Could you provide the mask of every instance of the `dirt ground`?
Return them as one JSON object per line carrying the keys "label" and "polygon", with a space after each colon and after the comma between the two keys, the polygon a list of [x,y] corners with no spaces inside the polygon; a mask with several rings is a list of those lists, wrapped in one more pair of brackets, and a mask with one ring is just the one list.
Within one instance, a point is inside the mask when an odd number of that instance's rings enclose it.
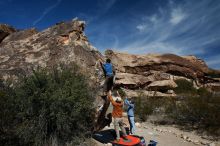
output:
{"label": "dirt ground", "polygon": [[[156,126],[150,123],[140,123],[136,129],[136,135],[143,136],[145,139],[147,143],[151,140],[157,141],[158,142],[157,146],[220,146],[220,140],[216,141],[212,141],[204,138],[198,135],[194,132],[189,132],[183,131],[179,129],[174,126],[167,126],[159,125],[161,126]],[[114,132],[113,128],[114,130],[113,124],[111,124],[110,127],[105,127],[98,136],[100,136],[100,139],[93,140],[96,142],[98,146],[103,146],[107,145],[111,146],[110,141],[114,140],[112,137],[111,133]]]}

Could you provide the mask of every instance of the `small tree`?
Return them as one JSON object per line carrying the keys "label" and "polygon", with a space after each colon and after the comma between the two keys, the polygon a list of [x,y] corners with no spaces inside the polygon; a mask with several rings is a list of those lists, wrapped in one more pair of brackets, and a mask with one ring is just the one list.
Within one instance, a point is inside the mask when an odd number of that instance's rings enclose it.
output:
{"label": "small tree", "polygon": [[50,145],[51,140],[56,140],[58,144],[64,145],[66,142],[70,142],[75,145],[84,138],[89,136],[91,128],[92,128],[94,111],[92,93],[86,82],[86,78],[79,73],[77,67],[72,68],[63,68],[60,70],[54,69],[53,71],[49,72],[45,70],[34,71],[32,75],[23,79],[18,87],[15,88],[15,92],[17,104],[19,108],[17,115],[19,121],[16,132],[19,137],[21,145]]}

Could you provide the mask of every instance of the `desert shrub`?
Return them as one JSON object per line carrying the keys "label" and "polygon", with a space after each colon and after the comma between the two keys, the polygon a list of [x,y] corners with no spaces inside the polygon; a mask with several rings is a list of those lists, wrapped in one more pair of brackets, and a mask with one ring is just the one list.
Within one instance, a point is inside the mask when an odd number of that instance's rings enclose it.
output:
{"label": "desert shrub", "polygon": [[[10,103],[14,103],[16,108],[16,114],[11,116],[13,116],[16,118],[16,122],[14,126],[17,127],[13,131],[18,139],[16,145],[51,145],[55,140],[58,145],[65,145],[66,143],[70,143],[73,145],[77,145],[86,138],[90,137],[90,132],[93,125],[93,118],[94,112],[93,105],[93,101],[91,89],[87,86],[86,78],[79,73],[77,68],[76,67],[72,68],[64,68],[60,70],[54,69],[53,71],[49,72],[45,70],[34,71],[32,76],[27,77],[23,78],[17,87],[13,88],[14,95],[13,95]],[[11,111],[8,111],[7,115],[11,115]],[[6,109],[14,109],[9,107]],[[4,120],[6,123],[7,119]],[[6,103],[4,101],[3,105]]]}
{"label": "desert shrub", "polygon": [[208,97],[212,96],[212,93],[205,88],[204,87],[200,87],[202,88],[197,89],[197,94],[200,96],[204,97]]}
{"label": "desert shrub", "polygon": [[[146,121],[150,115],[155,114],[159,112],[161,113],[162,112],[168,112],[169,109],[170,111],[172,106],[170,106],[172,99],[168,97],[162,98],[164,97],[148,97],[141,95],[135,99],[135,113],[141,121]],[[162,103],[164,104],[161,104]],[[166,111],[165,110],[166,108]]]}
{"label": "desert shrub", "polygon": [[17,108],[18,108],[15,102],[13,94],[13,90],[6,85],[2,84],[4,83],[0,81],[0,119],[0,145],[5,145],[9,146],[13,145],[17,145],[18,138],[16,134],[15,135],[16,124],[17,122],[15,118],[17,114]]}
{"label": "desert shrub", "polygon": [[193,94],[193,95],[197,94],[197,90],[193,87],[193,83],[183,79],[180,79],[175,81],[178,86],[179,87],[177,87],[174,89],[175,93],[180,94]]}
{"label": "desert shrub", "polygon": [[196,127],[200,130],[206,131],[210,134],[215,135],[220,135],[220,116],[219,118],[220,112],[220,98],[215,96],[204,97],[202,96],[189,96],[184,100],[180,102],[177,102],[175,111],[176,110],[178,112],[171,112],[172,114],[171,116],[175,119],[176,123],[180,124],[181,125],[190,125]]}
{"label": "desert shrub", "polygon": [[149,115],[153,112],[152,107],[147,104],[146,103],[148,102],[143,102],[143,98],[139,97],[138,96],[135,100],[135,113],[141,121],[146,121],[146,120],[148,116]]}
{"label": "desert shrub", "polygon": [[124,90],[120,88],[117,90],[121,97],[124,98],[126,97],[126,95],[125,91],[122,91]]}
{"label": "desert shrub", "polygon": [[[149,119],[149,116],[153,117],[153,123],[175,124],[183,126],[184,128],[195,129],[201,132],[206,132],[211,135],[215,135],[220,136],[220,97],[213,95],[205,89],[201,88],[195,92],[199,93],[196,96],[190,95],[185,96],[184,99],[175,98],[169,97],[149,97],[141,96],[136,98],[135,103],[135,113],[140,121],[152,120],[152,119]],[[159,114],[159,119],[158,117]]]}

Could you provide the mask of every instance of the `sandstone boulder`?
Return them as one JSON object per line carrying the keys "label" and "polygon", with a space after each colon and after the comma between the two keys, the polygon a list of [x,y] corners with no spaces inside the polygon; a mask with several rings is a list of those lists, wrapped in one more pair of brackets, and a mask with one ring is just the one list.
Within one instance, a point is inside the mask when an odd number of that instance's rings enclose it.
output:
{"label": "sandstone boulder", "polygon": [[172,80],[163,80],[159,81],[155,81],[148,85],[147,88],[150,90],[166,90],[173,89],[177,87],[177,84]]}
{"label": "sandstone boulder", "polygon": [[173,91],[169,90],[165,93],[163,93],[159,91],[152,91],[142,90],[144,89],[140,90],[136,90],[126,89],[122,88],[123,90],[129,98],[132,97],[142,97],[140,96],[151,97],[155,96],[162,97],[167,97],[176,96],[176,95]]}
{"label": "sandstone boulder", "polygon": [[[172,54],[167,54],[161,55],[157,54],[137,55],[133,55],[124,53],[114,52],[111,50],[107,50],[105,54],[106,54],[107,57],[111,59],[113,63],[116,67],[119,72],[129,73],[134,74],[139,74],[139,75],[143,74],[148,71],[152,70],[155,71],[159,71],[162,73],[168,73],[174,75],[178,75],[194,79],[199,78],[199,79],[203,77],[204,75],[204,70],[209,68],[205,68],[204,64],[203,64],[198,61],[197,64],[193,63],[186,59],[182,57]],[[202,66],[204,67],[199,67]]]}
{"label": "sandstone boulder", "polygon": [[131,85],[131,87],[136,87],[137,89],[139,85],[140,86],[148,83],[149,82],[153,81],[154,80],[153,77],[150,76],[150,77],[145,76],[136,74],[124,73],[117,73],[116,76],[116,82],[115,82],[116,84],[128,86]]}
{"label": "sandstone boulder", "polygon": [[[101,80],[96,80],[95,67],[98,59],[103,59],[102,54],[94,47],[90,44],[87,38],[84,33],[85,23],[86,22],[75,19],[68,22],[62,22],[42,31],[43,32],[38,32],[34,29],[29,29],[15,32],[5,29],[3,31],[8,33],[4,35],[4,39],[0,44],[0,79],[5,80],[3,81],[9,80],[14,82],[18,79],[20,75],[28,75],[32,74],[33,70],[40,67],[50,69],[54,67],[65,66],[63,65],[70,66],[74,63],[78,65],[81,72],[92,80],[87,81],[95,88]],[[94,131],[97,131],[101,129],[106,126],[105,113],[109,105],[109,101],[105,102],[103,100],[104,104],[102,112],[98,113],[94,120],[96,123],[94,126]],[[102,100],[101,97],[96,97],[100,99],[98,100]],[[0,31],[0,35],[4,34]],[[98,106],[95,102],[94,106]],[[10,34],[11,32],[15,33]]]}
{"label": "sandstone boulder", "polygon": [[189,56],[182,56],[183,58],[189,61],[193,64],[197,66],[199,66],[200,69],[205,73],[209,72],[209,69],[207,65],[204,60],[201,59],[196,57],[196,56],[191,55]]}
{"label": "sandstone boulder", "polygon": [[27,75],[31,73],[33,69],[40,67],[52,68],[54,66],[61,64],[67,65],[73,63],[78,64],[82,72],[89,76],[93,75],[95,71],[94,65],[95,66],[97,60],[104,57],[98,52],[96,48],[91,45],[86,38],[83,31],[86,24],[83,21],[75,20],[72,21],[63,23],[60,23],[38,33],[35,29],[32,29],[16,32],[6,37],[0,45],[0,77],[5,80],[9,79],[16,80],[16,78],[19,74],[23,74]]}
{"label": "sandstone boulder", "polygon": [[204,84],[211,83],[219,83],[219,80],[209,77],[210,72],[216,76],[220,76],[219,72],[214,70],[210,70],[204,61],[194,56],[183,56],[183,57],[172,54],[162,54],[164,55],[157,54],[135,55],[124,53],[117,52],[112,50],[107,50],[105,53],[106,57],[111,59],[117,71],[116,78],[116,85],[127,88],[135,90],[140,89],[148,91],[159,91],[165,93],[171,89],[171,90],[177,86],[174,81],[180,79],[185,79],[193,82],[194,87],[198,89],[198,88],[203,87]]}
{"label": "sandstone boulder", "polygon": [[7,36],[2,42],[2,43],[6,43],[5,44],[12,42],[10,41],[15,41],[24,40],[24,39],[29,37],[39,32],[34,28],[31,29],[23,30],[22,30],[15,32]]}
{"label": "sandstone boulder", "polygon": [[219,93],[220,91],[220,82],[218,83],[219,82],[215,83],[208,83],[203,86],[205,87],[211,91]]}
{"label": "sandstone boulder", "polygon": [[16,31],[14,28],[8,25],[4,24],[0,24],[0,44],[2,42],[4,38],[8,36],[10,34]]}

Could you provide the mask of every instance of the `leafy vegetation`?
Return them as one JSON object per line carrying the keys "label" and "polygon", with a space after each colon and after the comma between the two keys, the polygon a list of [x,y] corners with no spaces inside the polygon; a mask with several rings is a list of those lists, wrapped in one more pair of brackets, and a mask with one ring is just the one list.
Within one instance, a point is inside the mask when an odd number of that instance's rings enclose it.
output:
{"label": "leafy vegetation", "polygon": [[86,78],[79,73],[77,67],[72,68],[64,68],[60,70],[55,69],[51,72],[43,70],[35,71],[33,73],[30,77],[23,78],[19,83],[19,85],[13,88],[3,87],[3,84],[0,93],[0,99],[1,117],[0,124],[1,136],[0,141],[1,145],[51,145],[55,143],[58,145],[64,145],[68,143],[72,145],[78,145],[82,141],[91,136],[90,133],[93,123],[93,116],[94,114],[92,93],[86,82]]}
{"label": "leafy vegetation", "polygon": [[197,94],[197,90],[193,87],[193,83],[189,81],[182,79],[177,80],[175,81],[177,85],[177,88],[174,89],[175,93],[178,94],[188,94],[195,95]]}
{"label": "leafy vegetation", "polygon": [[138,117],[138,119],[142,121],[146,121],[150,115],[153,115],[159,112],[169,112],[173,110],[170,105],[173,104],[170,102],[173,102],[173,99],[168,97],[165,98],[161,97],[148,97],[141,95],[140,96],[136,98],[135,103],[135,113]]}
{"label": "leafy vegetation", "polygon": [[174,118],[177,124],[184,125],[194,126],[200,130],[204,130],[213,135],[220,135],[220,116],[219,118],[220,110],[220,97],[212,96],[205,97],[201,96],[193,96],[185,98],[181,103],[176,102],[175,109],[176,113],[172,112],[168,114]]}
{"label": "leafy vegetation", "polygon": [[150,100],[149,102],[150,98],[146,98],[146,99],[141,98],[141,96],[140,96],[136,98],[135,103],[135,113],[140,117],[138,118],[142,121],[146,121],[148,116],[152,114],[155,107],[156,106],[151,103],[150,104]]}
{"label": "leafy vegetation", "polygon": [[[165,117],[172,122],[167,121],[167,123],[173,123],[190,128],[193,128],[199,131],[206,131],[208,134],[220,136],[220,96],[214,95],[205,88],[201,88],[197,89],[194,88],[192,83],[187,81],[179,80],[177,82],[178,86],[175,90],[180,96],[175,97],[177,98],[167,97],[146,97],[142,95],[136,99],[136,107],[135,111],[138,116],[140,120],[144,121],[147,120],[150,115],[156,115],[156,113],[161,116]],[[156,121],[159,123],[162,121]]]}

